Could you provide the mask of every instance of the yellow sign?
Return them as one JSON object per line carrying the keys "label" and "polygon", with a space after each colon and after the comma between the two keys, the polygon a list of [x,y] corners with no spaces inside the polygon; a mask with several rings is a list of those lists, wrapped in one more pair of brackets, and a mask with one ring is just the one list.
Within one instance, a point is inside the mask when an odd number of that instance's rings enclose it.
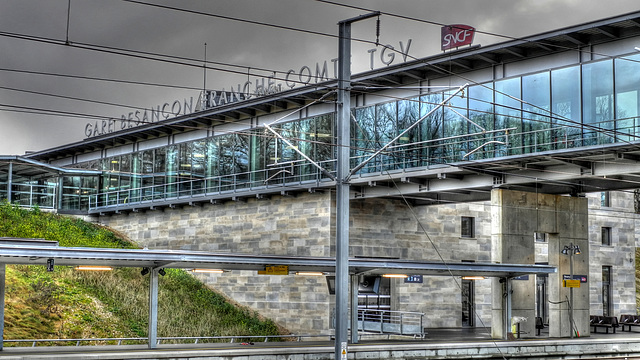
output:
{"label": "yellow sign", "polygon": [[575,288],[580,288],[580,280],[563,280],[563,285],[564,287]]}
{"label": "yellow sign", "polygon": [[284,265],[274,265],[272,266],[266,266],[264,271],[258,271],[259,276],[260,275],[288,275],[289,271],[288,266]]}

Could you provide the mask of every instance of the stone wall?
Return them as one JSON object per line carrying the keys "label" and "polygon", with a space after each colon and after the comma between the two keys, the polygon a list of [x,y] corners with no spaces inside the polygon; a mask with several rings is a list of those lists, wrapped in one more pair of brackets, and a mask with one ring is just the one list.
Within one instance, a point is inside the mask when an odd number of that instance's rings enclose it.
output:
{"label": "stone wall", "polygon": [[[100,222],[126,234],[141,246],[164,249],[198,250],[219,253],[236,253],[311,256],[334,256],[335,252],[335,199],[331,192],[301,193],[295,197],[274,196],[267,199],[251,199],[214,205],[191,206],[99,217]],[[491,262],[491,202],[408,207],[403,201],[386,199],[351,200],[350,255],[361,257],[386,257],[418,260],[458,262],[462,261]],[[230,298],[257,311],[296,333],[328,333],[335,297],[329,294],[324,278],[289,276],[259,276],[252,272],[243,271],[214,275],[200,275],[207,283]],[[589,287],[592,313],[598,313],[601,272],[601,264],[613,264],[615,314],[635,312],[635,290],[632,251],[636,245],[635,224],[638,217],[633,212],[632,193],[614,193],[611,209],[600,209],[599,194],[589,195],[589,234],[591,254]],[[406,284],[400,279],[391,279],[392,310],[427,312],[426,327],[461,327],[461,299],[460,278],[443,277],[424,277],[423,284]],[[491,327],[491,280],[475,281],[476,326]],[[615,229],[613,233],[614,245],[609,247],[598,246],[600,226],[610,226]],[[461,216],[475,217],[475,238],[461,237]],[[548,262],[548,245],[536,244],[535,262]]]}
{"label": "stone wall", "polygon": [[[330,256],[330,223],[331,199],[329,193],[305,193],[295,197],[275,196],[269,199],[249,199],[245,201],[230,201],[222,204],[180,207],[101,217],[101,223],[124,233],[141,246],[156,249],[174,249],[220,253],[309,256]],[[247,271],[234,271],[226,274],[200,274],[199,278],[234,301],[259,312],[264,316],[275,320],[278,324],[295,332],[309,332],[326,333],[329,328],[331,301],[325,278],[292,276],[266,276]]]}
{"label": "stone wall", "polygon": [[[638,242],[640,238],[637,233],[637,224],[640,216],[634,212],[634,201],[633,192],[610,192],[610,206],[602,206],[601,202],[600,193],[589,194],[589,234],[591,253],[589,275],[591,306],[591,315],[602,315],[603,310],[602,285],[602,266],[611,266],[613,315],[618,316],[622,314],[636,314],[635,269],[635,248],[639,246]],[[602,245],[602,227],[611,227],[611,245]]]}

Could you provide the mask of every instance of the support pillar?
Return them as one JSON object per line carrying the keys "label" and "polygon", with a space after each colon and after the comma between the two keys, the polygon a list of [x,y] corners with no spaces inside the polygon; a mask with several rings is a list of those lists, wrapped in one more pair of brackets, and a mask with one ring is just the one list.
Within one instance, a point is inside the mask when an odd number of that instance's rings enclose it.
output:
{"label": "support pillar", "polygon": [[377,12],[345,20],[339,22],[338,67],[337,114],[336,120],[337,126],[336,201],[336,277],[335,281],[336,291],[336,317],[334,355],[334,360],[348,360],[348,339],[349,265],[349,196],[350,186],[349,182],[350,132],[350,90],[351,72],[350,68],[351,58],[351,23],[377,16],[381,13]]}
{"label": "support pillar", "polygon": [[6,264],[0,264],[0,301],[2,306],[0,306],[0,352],[3,348],[4,328],[5,302],[5,293],[6,283],[5,279],[6,269]]}
{"label": "support pillar", "polygon": [[12,203],[12,186],[13,164],[10,160],[8,168],[7,188],[7,199],[8,203]]}
{"label": "support pillar", "polygon": [[353,275],[352,273],[351,278],[351,339],[351,343],[358,343],[358,331],[359,327],[358,318],[358,295],[359,297],[358,288],[359,286],[358,275]]}
{"label": "support pillar", "polygon": [[[548,241],[548,264],[558,268],[558,273],[549,275],[549,328],[551,337],[571,337],[568,308],[569,290],[562,288],[562,274],[569,274],[569,257],[561,254],[563,245],[578,244],[584,255],[574,256],[575,274],[588,275],[588,211],[586,198],[572,197],[498,189],[494,189],[491,194],[492,216],[492,261],[502,263],[525,264],[535,264],[535,232],[546,233]],[[529,276],[528,279],[512,280],[510,293],[512,306],[510,315],[503,299],[504,293],[503,284],[496,278],[493,283],[493,311],[492,334],[494,338],[507,338],[513,317],[522,317],[527,319],[519,325],[523,337],[532,337],[535,333],[536,276]],[[589,334],[589,297],[587,283],[583,289],[575,289],[574,318],[578,330],[582,334]]]}
{"label": "support pillar", "polygon": [[157,348],[157,333],[158,311],[158,277],[160,268],[150,268],[149,287],[149,310],[148,333],[148,346],[151,350]]}

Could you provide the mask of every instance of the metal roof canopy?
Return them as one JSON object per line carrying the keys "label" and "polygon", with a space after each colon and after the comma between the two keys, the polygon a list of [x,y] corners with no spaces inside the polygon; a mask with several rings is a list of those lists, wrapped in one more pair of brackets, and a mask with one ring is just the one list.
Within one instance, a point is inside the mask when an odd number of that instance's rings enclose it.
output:
{"label": "metal roof canopy", "polygon": [[[394,87],[417,83],[421,80],[442,78],[450,73],[460,74],[476,70],[488,69],[497,65],[574,50],[582,46],[588,46],[640,36],[640,11],[591,22],[485,46],[475,46],[454,51],[436,54],[428,57],[385,67],[353,75],[352,81],[358,85],[357,92],[364,94],[379,91],[380,86]],[[204,129],[231,122],[243,121],[253,116],[288,111],[317,99],[336,88],[338,82],[334,79],[329,81],[295,88],[278,93],[220,106],[210,109],[132,128],[85,139],[78,142],[31,153],[27,157],[46,162],[67,157],[165,136],[195,128]]]}
{"label": "metal roof canopy", "polygon": [[[173,268],[186,269],[198,268],[205,269],[242,270],[263,270],[270,265],[287,265],[290,272],[305,271],[335,272],[335,258],[325,257],[301,257],[268,255],[228,254],[175,250],[124,249],[63,247],[50,244],[39,245],[10,243],[0,243],[0,263],[9,264],[46,265],[48,259],[54,259],[55,266],[97,265],[119,267]],[[454,276],[471,275],[510,278],[528,274],[548,274],[556,272],[556,267],[545,265],[509,264],[485,263],[433,262],[379,258],[349,258],[349,265],[351,275],[368,274],[376,275],[393,273],[400,274],[436,276]]]}
{"label": "metal roof canopy", "polygon": [[[100,265],[119,267],[142,267],[149,268],[149,311],[148,346],[151,350],[157,347],[158,295],[159,275],[161,268],[193,268],[235,270],[264,270],[267,265],[287,265],[290,272],[309,271],[336,272],[336,259],[327,257],[299,257],[270,255],[220,254],[193,251],[167,250],[93,248],[61,247],[57,242],[38,239],[0,238],[0,300],[3,304],[0,308],[0,351],[3,345],[6,264],[47,265],[48,259],[53,259],[54,266]],[[543,265],[477,263],[451,263],[372,258],[350,258],[349,263],[349,273],[353,276],[364,274],[380,275],[389,273],[434,276],[453,276],[472,275],[505,278],[508,285],[511,278],[529,274],[551,274],[557,271],[555,267]],[[506,314],[510,314],[510,300],[507,299]],[[352,306],[352,311],[357,311],[357,301]],[[507,290],[507,298],[510,299],[510,294]]]}

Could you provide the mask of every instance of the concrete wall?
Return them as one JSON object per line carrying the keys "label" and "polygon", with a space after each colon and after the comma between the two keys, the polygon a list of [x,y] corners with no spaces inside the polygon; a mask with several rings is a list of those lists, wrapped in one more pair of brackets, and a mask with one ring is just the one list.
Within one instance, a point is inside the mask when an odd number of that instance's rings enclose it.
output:
{"label": "concrete wall", "polygon": [[[100,222],[124,233],[142,246],[152,248],[198,250],[219,253],[237,253],[312,256],[333,256],[335,252],[334,236],[335,216],[333,211],[335,199],[328,193],[303,193],[293,197],[276,196],[266,199],[250,199],[245,202],[237,202],[150,211],[99,217]],[[351,201],[351,256],[384,257],[434,261],[464,261],[489,262],[492,255],[491,202],[408,207],[402,200],[368,199]],[[239,303],[250,307],[297,333],[327,333],[335,299],[328,292],[324,278],[310,278],[291,276],[259,276],[251,272],[234,272],[220,275],[202,275],[203,279],[216,289]],[[636,244],[635,223],[639,217],[633,213],[632,193],[613,193],[611,208],[600,208],[599,194],[589,194],[589,247],[590,251],[589,282],[590,314],[601,312],[600,282],[602,264],[613,264],[615,315],[635,312],[635,289],[632,251]],[[425,326],[430,327],[461,327],[461,301],[460,278],[440,277],[425,277],[423,284],[406,284],[401,280],[391,279],[392,310],[427,312]],[[476,327],[492,326],[491,301],[491,280],[475,281]],[[551,251],[548,243],[537,244],[529,262],[548,262]],[[461,216],[475,217],[475,238],[461,238]],[[600,226],[612,225],[614,245],[606,248],[599,245]],[[529,237],[533,245],[533,233]]]}

